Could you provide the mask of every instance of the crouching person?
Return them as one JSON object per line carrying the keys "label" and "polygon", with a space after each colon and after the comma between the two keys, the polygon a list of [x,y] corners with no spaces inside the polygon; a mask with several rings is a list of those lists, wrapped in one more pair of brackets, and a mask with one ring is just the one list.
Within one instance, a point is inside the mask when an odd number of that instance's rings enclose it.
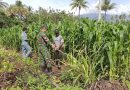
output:
{"label": "crouching person", "polygon": [[38,57],[40,58],[42,71],[44,72],[48,71],[46,72],[51,72],[52,70],[51,60],[51,56],[49,51],[47,47],[47,45],[51,45],[52,48],[55,48],[53,44],[51,43],[46,35],[46,33],[48,30],[46,25],[43,25],[40,29],[40,31],[37,37],[38,41]]}
{"label": "crouching person", "polygon": [[31,54],[31,48],[28,43],[27,35],[28,29],[24,27],[22,31],[22,36],[21,34],[22,40],[22,57],[26,58],[30,56]]}

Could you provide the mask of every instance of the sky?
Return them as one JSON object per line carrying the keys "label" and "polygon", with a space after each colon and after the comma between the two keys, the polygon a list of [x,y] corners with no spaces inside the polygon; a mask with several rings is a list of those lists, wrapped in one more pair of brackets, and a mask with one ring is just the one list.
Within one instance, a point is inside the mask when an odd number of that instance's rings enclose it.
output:
{"label": "sky", "polygon": [[[76,10],[71,10],[70,3],[73,1],[71,0],[20,0],[24,3],[23,4],[30,6],[35,10],[38,10],[39,6],[45,8],[45,9],[49,9],[49,7],[56,9],[64,10],[67,11],[71,12],[75,12],[75,14],[78,14],[78,10],[74,9]],[[116,3],[116,8],[109,11],[108,10],[108,14],[118,14],[116,15],[125,14],[130,14],[130,0],[111,0],[112,3]],[[98,13],[98,11],[96,7],[97,3],[98,5],[98,0],[85,0],[89,3],[87,4],[88,8],[84,9],[81,10],[81,14],[97,13]],[[9,4],[14,4],[16,0],[3,0],[3,1],[8,3]]]}

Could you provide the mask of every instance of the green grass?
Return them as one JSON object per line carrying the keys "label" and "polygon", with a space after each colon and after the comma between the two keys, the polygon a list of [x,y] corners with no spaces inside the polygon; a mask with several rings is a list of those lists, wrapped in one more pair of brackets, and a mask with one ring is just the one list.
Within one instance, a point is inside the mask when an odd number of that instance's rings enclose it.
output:
{"label": "green grass", "polygon": [[[70,65],[70,67],[61,77],[62,80],[65,81],[65,79],[70,79],[70,84],[74,86],[78,85],[84,87],[89,84],[97,80],[105,79],[106,80],[119,80],[124,81],[126,80],[126,76],[129,76],[129,67],[130,47],[130,38],[129,23],[121,22],[117,23],[113,23],[103,22],[105,21],[98,22],[91,20],[85,19],[81,19],[83,30],[83,31],[79,29],[77,21],[64,20],[59,22],[58,24],[52,23],[53,22],[48,20],[47,24],[49,28],[47,35],[50,38],[51,42],[54,35],[54,29],[58,27],[65,41],[65,52],[69,54],[68,57],[68,61]],[[21,29],[22,29],[19,25],[14,27],[0,30],[0,44],[8,48],[19,49],[21,46]],[[33,49],[34,52],[37,52],[37,39],[36,37],[39,31],[39,29],[41,25],[41,23],[34,23],[28,26],[29,30],[28,37],[30,41],[30,44]]]}

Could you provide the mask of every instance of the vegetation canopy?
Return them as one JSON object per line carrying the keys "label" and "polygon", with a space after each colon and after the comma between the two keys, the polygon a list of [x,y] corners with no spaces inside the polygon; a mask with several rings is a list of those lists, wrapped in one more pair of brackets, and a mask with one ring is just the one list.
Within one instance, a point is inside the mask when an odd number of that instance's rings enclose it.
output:
{"label": "vegetation canopy", "polygon": [[[17,0],[15,4],[5,8],[7,9],[0,12],[0,89],[15,90],[129,90],[130,88],[130,61],[129,63],[130,57],[130,21],[125,19],[125,15],[118,17],[113,17],[114,22],[108,22],[104,20],[96,21],[98,20],[92,20],[88,18],[80,18],[76,16],[71,13],[66,14],[66,12],[59,10],[55,10],[51,8],[47,10],[39,6],[39,10],[35,11],[29,6],[24,5],[21,1]],[[52,43],[55,32],[55,30],[58,29],[64,39],[65,45],[64,55],[67,57],[62,62],[62,66],[61,70],[58,70],[53,67],[55,71],[53,75],[47,75],[40,70],[39,64],[40,62],[37,56],[38,48],[37,36],[40,30],[40,27],[44,24],[46,24],[48,28],[48,32],[46,34]],[[28,41],[32,49],[32,58],[21,58],[21,35],[23,27],[27,27],[28,31],[27,35],[29,40]],[[72,0],[72,2],[70,5],[73,9],[78,7],[79,13],[80,17],[80,10],[87,7],[87,2],[84,0]],[[102,5],[102,9],[105,13],[109,10],[114,8],[115,4],[110,2],[110,0],[103,0]],[[54,51],[48,46],[49,50],[53,60]],[[0,8],[2,3],[7,4],[0,0]]]}

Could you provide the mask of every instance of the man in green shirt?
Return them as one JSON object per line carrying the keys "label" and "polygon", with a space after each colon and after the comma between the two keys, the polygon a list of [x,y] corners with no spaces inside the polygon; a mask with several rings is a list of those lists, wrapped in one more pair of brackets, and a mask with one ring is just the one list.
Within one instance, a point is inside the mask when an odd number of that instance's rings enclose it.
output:
{"label": "man in green shirt", "polygon": [[37,37],[38,41],[38,55],[40,59],[40,61],[42,61],[41,67],[43,72],[45,72],[47,70],[49,72],[53,71],[52,70],[51,62],[50,59],[51,61],[51,56],[49,51],[47,47],[47,45],[51,45],[52,48],[55,48],[55,46],[51,43],[46,35],[46,33],[48,29],[46,25],[43,25],[40,29],[40,31]]}

